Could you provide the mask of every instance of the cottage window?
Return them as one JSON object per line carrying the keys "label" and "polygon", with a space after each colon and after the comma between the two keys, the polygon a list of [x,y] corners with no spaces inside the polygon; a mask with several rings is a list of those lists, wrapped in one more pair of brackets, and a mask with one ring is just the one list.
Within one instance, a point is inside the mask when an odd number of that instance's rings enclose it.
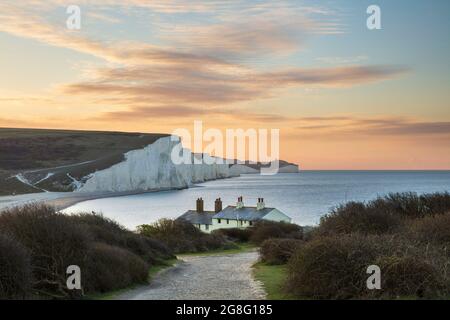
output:
{"label": "cottage window", "polygon": [[221,223],[221,219],[218,219],[218,223],[220,224]]}
{"label": "cottage window", "polygon": [[252,221],[249,221],[249,225],[252,226]]}
{"label": "cottage window", "polygon": [[206,224],[205,227],[206,230],[209,230],[209,225]]}
{"label": "cottage window", "polygon": [[229,219],[226,219],[226,223],[229,224]]}

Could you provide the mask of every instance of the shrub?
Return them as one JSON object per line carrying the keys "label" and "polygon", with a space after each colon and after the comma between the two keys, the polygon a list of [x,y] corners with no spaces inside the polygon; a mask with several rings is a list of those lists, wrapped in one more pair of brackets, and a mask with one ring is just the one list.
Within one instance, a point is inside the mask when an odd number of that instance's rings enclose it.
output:
{"label": "shrub", "polygon": [[440,246],[445,246],[450,249],[450,213],[446,213],[448,214],[443,215],[424,217],[426,218],[411,221],[408,227],[407,233],[410,238],[421,243],[426,244],[431,243]]}
{"label": "shrub", "polygon": [[1,234],[0,236],[0,299],[12,299],[25,298],[28,296],[31,289],[32,281],[32,273],[29,253],[21,244],[14,240]]}
{"label": "shrub", "polygon": [[382,209],[386,210],[401,216],[411,218],[420,218],[432,215],[444,214],[450,210],[450,194],[446,192],[444,193],[435,193],[419,195],[415,193],[392,193],[383,198],[372,201]]}
{"label": "shrub", "polygon": [[84,277],[84,289],[88,292],[104,292],[126,287],[138,283],[144,283],[148,278],[148,272],[149,268],[148,264],[139,257],[131,252],[121,248],[112,246],[102,243],[94,243],[89,253],[89,260]]}
{"label": "shrub", "polygon": [[70,265],[78,265],[81,269],[85,266],[90,237],[86,229],[70,223],[68,217],[62,214],[57,213],[50,207],[39,205],[28,205],[19,209],[16,208],[5,211],[0,215],[0,231],[10,234],[29,250],[31,257],[31,261],[33,268],[33,276],[35,280],[33,284],[33,289],[43,295],[60,298],[76,296],[81,293],[76,290],[68,290],[66,286],[66,268]]}
{"label": "shrub", "polygon": [[[66,270],[69,265],[76,265],[80,267],[82,275],[82,286],[85,293],[121,288],[144,281],[147,277],[149,265],[157,263],[161,260],[173,257],[172,252],[162,243],[157,240],[140,235],[127,230],[116,223],[99,215],[84,214],[69,216],[56,212],[53,208],[42,205],[28,205],[23,207],[6,210],[0,216],[0,259],[1,273],[0,296],[22,295],[25,291],[43,298],[78,298],[83,294],[82,290],[68,290],[66,284],[67,277]],[[23,282],[17,282],[18,276],[14,273],[23,274]],[[32,269],[32,277],[26,275]]]}
{"label": "shrub", "polygon": [[303,233],[302,229],[299,225],[281,222],[263,221],[258,221],[251,229],[250,241],[255,244],[260,245],[264,241],[271,238],[284,238],[303,239]]}
{"label": "shrub", "polygon": [[437,215],[444,214],[450,212],[450,193],[446,192],[447,193],[437,193],[421,195],[420,199],[423,204],[423,206],[427,215]]}
{"label": "shrub", "polygon": [[419,195],[415,193],[392,193],[385,196],[366,203],[360,202],[351,202],[339,206],[334,209],[327,215],[321,218],[320,225],[314,232],[317,235],[348,234],[356,232],[364,234],[380,234],[397,232],[399,228],[403,227],[405,221],[411,219],[415,219],[444,214],[450,211],[450,193],[438,193]]}
{"label": "shrub", "polygon": [[213,233],[217,233],[222,235],[228,238],[233,241],[244,242],[248,242],[250,239],[252,232],[250,228],[245,229],[233,228],[225,228],[223,229],[219,229],[214,231]]}
{"label": "shrub", "polygon": [[376,257],[375,251],[372,245],[366,242],[364,238],[360,236],[352,235],[353,236],[326,237],[318,238],[306,244],[295,251],[288,263],[288,269],[287,290],[295,296],[317,299],[345,299],[359,297],[366,290],[366,281],[367,277],[366,270],[368,266],[374,264]]}
{"label": "shrub", "polygon": [[155,264],[162,260],[174,258],[172,251],[163,243],[154,239],[131,232],[120,225],[118,223],[99,214],[78,214],[70,216],[70,217],[75,223],[84,226],[89,231],[92,236],[94,241],[100,242],[119,247],[129,250],[140,257],[148,263]]}
{"label": "shrub", "polygon": [[142,225],[138,227],[138,232],[142,235],[150,237],[161,241],[172,250],[176,253],[191,252],[198,252],[215,249],[228,248],[233,245],[227,241],[225,237],[219,234],[208,234],[204,233],[190,223],[182,220],[162,219],[155,223],[150,225]]}
{"label": "shrub", "polygon": [[[357,234],[351,235],[339,235],[324,237],[318,237],[296,249],[288,263],[288,274],[287,289],[295,296],[319,299],[395,298],[399,296],[408,297],[446,297],[450,292],[450,281],[448,267],[448,259],[445,255],[445,250],[428,246],[416,246],[401,235],[395,236],[365,236]],[[381,290],[367,290],[366,281],[369,276],[366,272],[368,265],[379,265],[381,272]]]}
{"label": "shrub", "polygon": [[401,224],[401,218],[388,211],[380,210],[378,206],[356,202],[350,202],[334,209],[327,215],[321,218],[319,227],[312,231],[314,235],[350,234],[356,232],[364,234],[376,234],[391,233],[399,228]]}
{"label": "shrub", "polygon": [[427,297],[435,297],[439,296],[439,291],[444,290],[442,277],[433,265],[427,262],[412,256],[390,256],[379,258],[376,263],[382,271],[381,282],[381,293],[389,298],[400,296]]}
{"label": "shrub", "polygon": [[296,249],[300,248],[300,246],[304,245],[304,241],[295,239],[268,239],[263,242],[260,248],[260,253],[261,261],[266,263],[275,265],[288,263],[287,262],[292,255]]}

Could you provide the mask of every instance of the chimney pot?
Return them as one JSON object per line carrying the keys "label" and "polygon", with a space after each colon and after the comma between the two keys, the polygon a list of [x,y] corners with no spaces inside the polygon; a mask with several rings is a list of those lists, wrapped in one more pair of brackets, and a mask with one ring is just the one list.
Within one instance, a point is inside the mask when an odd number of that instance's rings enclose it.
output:
{"label": "chimney pot", "polygon": [[256,208],[257,206],[257,210],[260,210],[265,208],[264,199],[265,198],[258,198],[258,202]]}
{"label": "chimney pot", "polygon": [[243,207],[244,205],[243,201],[243,197],[241,196],[239,197],[238,198],[238,202],[237,200],[236,208],[239,209]]}

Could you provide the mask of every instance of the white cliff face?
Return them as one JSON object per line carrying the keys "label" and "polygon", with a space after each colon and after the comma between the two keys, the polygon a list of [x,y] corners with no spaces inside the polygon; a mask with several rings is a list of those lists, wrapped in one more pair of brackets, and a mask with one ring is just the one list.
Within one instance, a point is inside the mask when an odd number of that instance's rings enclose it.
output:
{"label": "white cliff face", "polygon": [[216,163],[210,164],[203,163],[199,164],[181,164],[177,165],[172,162],[171,155],[173,147],[179,143],[175,141],[171,141],[171,136],[162,138],[142,149],[131,151],[125,154],[125,160],[112,166],[110,168],[98,171],[90,175],[84,184],[79,187],[76,191],[83,192],[88,192],[109,191],[114,192],[135,191],[156,190],[176,188],[184,188],[196,183],[222,178],[227,178],[233,176],[229,169],[228,164],[220,164]]}

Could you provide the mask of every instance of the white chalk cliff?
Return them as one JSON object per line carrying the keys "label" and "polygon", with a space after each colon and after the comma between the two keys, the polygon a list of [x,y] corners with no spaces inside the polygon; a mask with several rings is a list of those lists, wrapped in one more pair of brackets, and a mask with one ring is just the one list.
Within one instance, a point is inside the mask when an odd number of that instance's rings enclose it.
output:
{"label": "white chalk cliff", "polygon": [[[130,151],[125,154],[125,160],[108,168],[91,174],[83,180],[86,181],[75,190],[81,192],[89,192],[108,191],[117,192],[173,189],[188,187],[193,184],[211,180],[236,176],[229,170],[229,165],[225,163],[202,164],[174,164],[171,158],[172,150],[179,142],[171,140],[171,136],[162,138],[142,149]],[[211,157],[206,156],[204,158],[215,159]]]}

